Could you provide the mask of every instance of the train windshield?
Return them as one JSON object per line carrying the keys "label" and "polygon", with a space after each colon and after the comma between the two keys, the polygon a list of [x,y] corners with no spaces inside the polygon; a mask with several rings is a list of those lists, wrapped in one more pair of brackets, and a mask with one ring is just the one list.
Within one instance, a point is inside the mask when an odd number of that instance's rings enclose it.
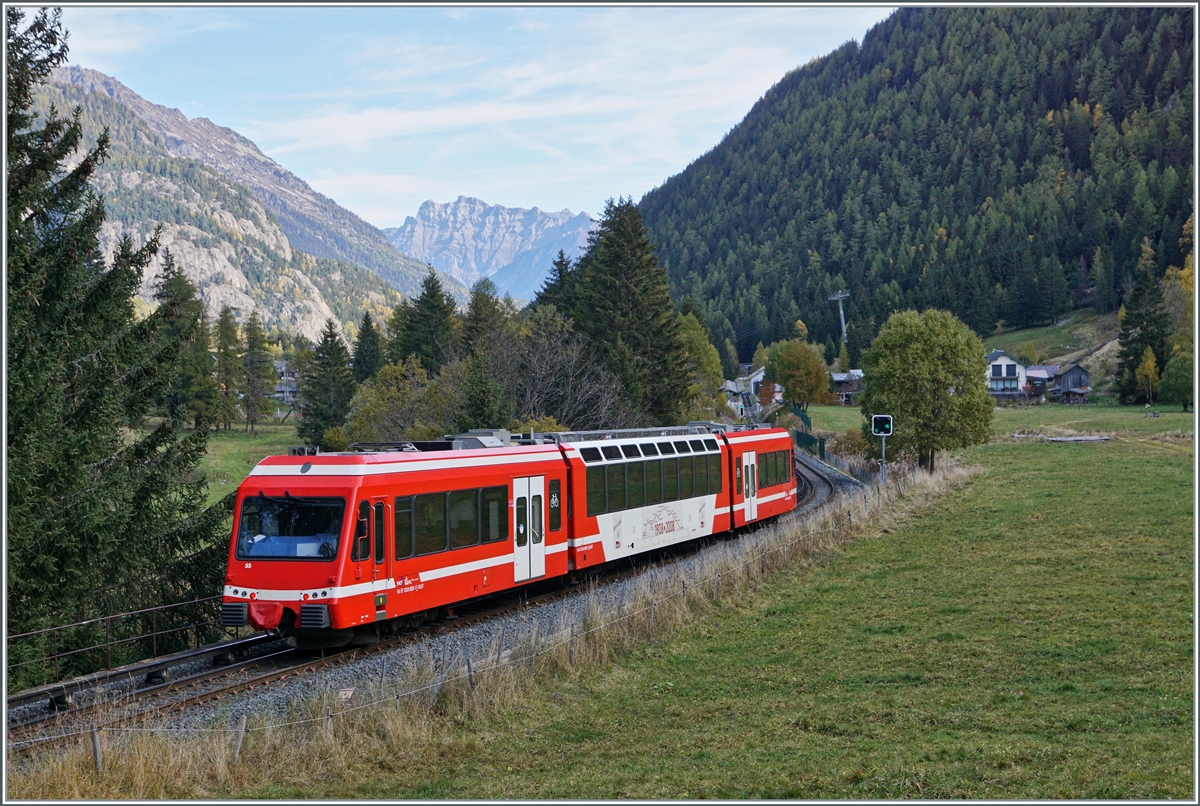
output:
{"label": "train windshield", "polygon": [[345,500],[336,498],[266,497],[247,497],[243,502],[239,526],[236,553],[237,559],[286,559],[331,560],[337,555],[345,508]]}

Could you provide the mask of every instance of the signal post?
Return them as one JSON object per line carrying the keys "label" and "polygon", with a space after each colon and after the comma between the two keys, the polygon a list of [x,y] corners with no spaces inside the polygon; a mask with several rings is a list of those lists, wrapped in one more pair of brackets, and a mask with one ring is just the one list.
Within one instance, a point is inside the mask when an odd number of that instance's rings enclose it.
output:
{"label": "signal post", "polygon": [[891,415],[873,415],[871,420],[872,428],[872,435],[881,438],[881,475],[883,483],[886,487],[887,482],[886,463],[886,438],[892,435],[892,428],[893,424]]}

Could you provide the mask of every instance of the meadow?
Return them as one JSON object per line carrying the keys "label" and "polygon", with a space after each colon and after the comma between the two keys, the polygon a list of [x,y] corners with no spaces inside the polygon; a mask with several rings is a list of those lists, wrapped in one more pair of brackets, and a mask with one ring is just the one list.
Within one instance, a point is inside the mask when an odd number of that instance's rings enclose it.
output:
{"label": "meadow", "polygon": [[[1134,411],[1045,406],[1004,412],[991,443],[955,453],[944,463],[972,469],[925,493],[912,489],[841,542],[770,571],[758,584],[745,586],[591,664],[559,665],[482,707],[462,685],[430,709],[398,709],[338,726],[335,741],[284,730],[248,735],[243,766],[231,769],[225,744],[136,744],[101,777],[93,773],[86,747],[54,764],[9,775],[9,797],[475,798],[891,798],[1087,799],[1194,798],[1193,734],[1193,421],[1167,422]],[[1049,428],[1116,434],[1109,442],[1067,445],[1007,436]],[[850,414],[857,409],[814,411],[814,426]]]}

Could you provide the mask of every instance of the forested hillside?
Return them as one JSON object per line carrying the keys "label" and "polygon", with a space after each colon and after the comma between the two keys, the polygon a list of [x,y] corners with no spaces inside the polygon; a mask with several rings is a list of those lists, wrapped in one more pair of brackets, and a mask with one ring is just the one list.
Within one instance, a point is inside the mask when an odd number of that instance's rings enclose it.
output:
{"label": "forested hillside", "polygon": [[789,336],[795,319],[803,317],[815,339],[832,347],[839,331],[837,305],[825,300],[834,290],[846,288],[851,360],[855,361],[892,310],[934,306],[950,310],[984,336],[1001,322],[1020,327],[1043,323],[1079,304],[1115,310],[1132,286],[1143,238],[1149,238],[1160,277],[1169,265],[1183,265],[1180,234],[1192,208],[1193,10],[1188,8],[1019,8],[901,9],[867,33],[860,48],[854,41],[786,75],[718,146],[641,199],[640,208],[677,297],[691,295],[702,305],[716,341],[731,340],[745,361],[757,345]]}
{"label": "forested hillside", "polygon": [[[81,91],[72,85],[46,84],[38,88],[36,109],[44,116],[52,103],[64,114],[79,105],[85,145],[90,149],[105,126],[110,130],[110,157],[95,171],[95,188],[105,196],[106,221],[101,230],[101,245],[109,261],[122,235],[128,234],[140,245],[160,224],[164,230],[161,241],[202,294],[214,320],[223,304],[246,315],[257,306],[267,327],[275,327],[316,340],[326,319],[333,318],[354,332],[355,324],[366,310],[382,319],[400,300],[400,294],[381,277],[359,266],[326,258],[315,258],[293,248],[276,219],[246,188],[201,162],[170,155],[159,136],[130,108],[107,95]],[[163,259],[161,252],[144,278],[139,295],[147,302],[152,301]]]}

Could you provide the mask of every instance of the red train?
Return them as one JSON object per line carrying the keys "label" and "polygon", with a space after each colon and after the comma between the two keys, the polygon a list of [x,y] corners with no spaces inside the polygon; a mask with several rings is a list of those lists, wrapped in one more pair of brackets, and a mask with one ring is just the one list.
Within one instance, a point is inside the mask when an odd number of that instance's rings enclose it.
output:
{"label": "red train", "polygon": [[382,635],[419,622],[446,607],[539,580],[572,575],[593,566],[780,515],[796,507],[790,436],[786,430],[695,422],[685,427],[580,433],[510,435],[503,431],[476,431],[435,441],[359,445],[356,452],[320,454],[304,447],[262,460],[239,487],[222,604],[223,624],[280,630],[296,646],[327,646],[376,642]]}

